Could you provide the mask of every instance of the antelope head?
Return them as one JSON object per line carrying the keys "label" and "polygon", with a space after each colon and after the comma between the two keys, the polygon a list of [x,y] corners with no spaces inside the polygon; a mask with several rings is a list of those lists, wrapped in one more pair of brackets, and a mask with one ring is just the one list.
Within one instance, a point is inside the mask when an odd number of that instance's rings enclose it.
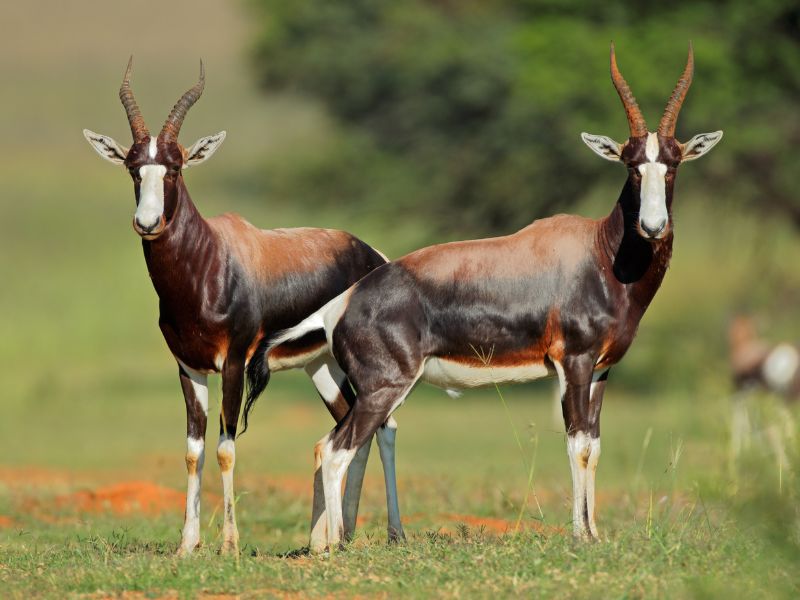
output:
{"label": "antelope head", "polygon": [[597,154],[608,160],[622,162],[628,169],[630,183],[638,202],[637,230],[642,237],[649,240],[663,239],[671,230],[671,206],[676,170],[681,163],[698,158],[706,153],[722,138],[723,132],[704,133],[696,135],[686,143],[679,142],[674,136],[678,114],[692,81],[694,66],[693,52],[691,44],[685,68],[669,100],[656,132],[648,131],[645,120],[629,87],[618,68],[612,42],[611,49],[611,78],[625,108],[630,130],[630,138],[621,144],[606,136],[582,133],[582,140]]}
{"label": "antelope head", "polygon": [[83,133],[90,144],[101,156],[112,163],[125,166],[133,180],[136,200],[136,210],[133,220],[133,228],[143,238],[149,240],[157,238],[167,226],[175,210],[179,188],[182,184],[182,172],[185,168],[202,163],[210,157],[222,143],[226,135],[225,131],[201,138],[187,149],[178,142],[178,136],[184,119],[188,111],[201,96],[205,81],[204,67],[201,60],[199,81],[182,96],[172,110],[157,137],[151,135],[140,112],[130,85],[133,58],[130,58],[119,93],[120,99],[126,111],[134,143],[127,149],[112,138],[85,129]]}

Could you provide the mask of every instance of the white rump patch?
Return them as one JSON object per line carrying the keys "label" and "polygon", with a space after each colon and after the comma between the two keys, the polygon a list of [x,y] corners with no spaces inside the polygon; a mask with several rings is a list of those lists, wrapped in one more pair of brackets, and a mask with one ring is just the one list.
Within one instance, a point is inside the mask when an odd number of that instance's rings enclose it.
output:
{"label": "white rump patch", "polygon": [[421,379],[449,391],[455,389],[478,387],[486,385],[530,381],[546,377],[551,374],[543,363],[533,363],[510,367],[506,366],[471,366],[437,357],[429,357],[425,363]]}
{"label": "white rump patch", "polygon": [[770,352],[766,359],[762,368],[762,372],[767,385],[775,391],[786,392],[793,381],[798,368],[800,365],[800,354],[794,346],[787,344],[780,344]]}
{"label": "white rump patch", "polygon": [[162,165],[145,165],[138,170],[141,178],[139,202],[135,215],[137,222],[144,227],[154,227],[160,220],[164,211],[164,187],[163,180],[166,173],[166,167]]}

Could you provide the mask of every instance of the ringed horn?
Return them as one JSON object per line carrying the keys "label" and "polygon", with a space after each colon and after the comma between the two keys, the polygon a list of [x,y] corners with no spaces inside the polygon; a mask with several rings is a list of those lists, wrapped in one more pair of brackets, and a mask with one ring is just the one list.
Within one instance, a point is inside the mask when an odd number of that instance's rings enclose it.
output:
{"label": "ringed horn", "polygon": [[200,74],[198,82],[184,94],[174,106],[158,137],[165,141],[177,141],[178,136],[184,119],[188,111],[200,97],[203,91],[205,82],[205,76],[203,63],[201,59],[200,64]]}
{"label": "ringed horn", "polygon": [[133,92],[130,86],[130,78],[132,70],[133,57],[131,54],[119,93],[120,99],[126,111],[132,134],[134,143],[141,141],[150,135],[135,99]]}
{"label": "ringed horn", "polygon": [[658,127],[658,135],[665,137],[674,137],[677,119],[679,112],[692,81],[694,69],[693,49],[690,41],[687,62],[684,70],[676,86],[668,103]]}
{"label": "ringed horn", "polygon": [[631,137],[639,137],[647,135],[648,131],[645,120],[628,84],[618,69],[615,54],[615,48],[612,41],[610,56],[612,81],[622,101],[627,115]]}

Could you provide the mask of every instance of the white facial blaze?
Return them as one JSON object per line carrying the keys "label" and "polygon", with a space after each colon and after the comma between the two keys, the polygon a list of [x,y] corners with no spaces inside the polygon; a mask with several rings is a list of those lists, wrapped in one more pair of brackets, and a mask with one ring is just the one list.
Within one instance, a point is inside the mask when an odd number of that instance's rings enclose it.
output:
{"label": "white facial blaze", "polygon": [[149,143],[148,151],[150,159],[155,159],[157,154],[157,139],[151,136]]}
{"label": "white facial blaze", "polygon": [[136,221],[143,227],[151,227],[156,225],[162,217],[164,210],[164,185],[163,180],[166,173],[166,167],[162,165],[145,165],[138,170],[141,178],[139,201],[135,215]]}
{"label": "white facial blaze", "polygon": [[640,223],[651,230],[659,229],[668,220],[668,213],[666,203],[666,188],[665,177],[667,170],[666,165],[657,161],[659,148],[657,134],[649,132],[646,144],[646,156],[648,161],[637,168],[642,176],[640,210]]}

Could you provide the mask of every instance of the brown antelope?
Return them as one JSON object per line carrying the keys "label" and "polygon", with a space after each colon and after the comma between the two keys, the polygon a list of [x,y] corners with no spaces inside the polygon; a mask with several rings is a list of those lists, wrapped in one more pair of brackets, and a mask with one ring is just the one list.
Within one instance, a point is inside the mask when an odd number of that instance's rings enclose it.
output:
{"label": "brown antelope", "polygon": [[[207,374],[222,373],[222,397],[217,458],[222,474],[224,497],[223,552],[238,551],[233,484],[236,434],[243,392],[245,367],[262,338],[301,320],[387,260],[383,255],[352,235],[342,231],[311,228],[260,230],[233,213],[205,220],[194,205],[184,184],[183,171],[208,159],[225,139],[225,132],[202,138],[187,149],[177,141],[184,117],[203,92],[205,79],[202,61],[199,81],[180,98],[157,136],[150,135],[130,87],[132,58],[128,65],[119,94],[129,120],[134,144],[128,149],[109,137],[84,130],[85,138],[102,157],[127,169],[133,179],[136,202],[133,228],[140,235],[149,274],[159,298],[159,326],[176,362],[186,405],[188,486],[185,519],[179,553],[190,553],[200,542],[200,492],[208,408]],[[354,398],[346,378],[327,350],[323,336],[318,332],[271,349],[267,358],[260,356],[261,390],[267,383],[269,372],[301,367],[306,370],[335,420],[343,418]],[[396,424],[391,419],[378,435],[381,456],[384,461],[390,519],[389,528],[393,540],[403,536],[396,500],[393,461]],[[354,462],[345,497],[349,535],[354,530],[361,484],[369,450],[368,442]],[[325,543],[323,500],[320,481],[315,488],[312,535]]]}
{"label": "brown antelope", "polygon": [[730,322],[728,331],[731,369],[735,392],[733,398],[731,432],[731,458],[736,459],[744,447],[749,446],[754,429],[751,423],[747,400],[753,391],[760,389],[781,397],[784,403],[776,407],[778,417],[773,424],[762,418],[758,429],[766,438],[780,465],[788,467],[789,461],[785,446],[785,440],[792,440],[795,436],[795,422],[786,404],[796,402],[800,397],[800,346],[785,342],[776,344],[768,342],[759,336],[753,318],[739,314]]}
{"label": "brown antelope", "polygon": [[759,387],[783,397],[788,401],[797,401],[800,397],[800,349],[797,345],[786,343],[772,344],[760,338],[752,318],[740,315],[732,320],[729,326],[730,361],[734,383],[737,391],[745,391],[750,388]]}
{"label": "brown antelope", "polygon": [[640,319],[660,286],[670,260],[673,238],[671,210],[677,166],[707,153],[722,137],[722,132],[699,134],[683,145],[674,136],[677,117],[693,76],[693,56],[690,46],[688,60],[656,132],[648,132],[644,118],[618,67],[611,47],[611,77],[627,114],[631,137],[621,144],[605,136],[582,134],[583,141],[602,158],[622,163],[628,170],[627,180],[609,216],[596,220],[566,214],[539,220],[518,232],[504,237],[451,243],[424,248],[378,268],[296,326],[262,344],[258,352],[322,329],[333,353],[358,395],[348,415],[315,446],[316,462],[321,468],[327,509],[329,547],[339,543],[342,533],[340,486],[346,469],[357,450],[404,400],[417,381],[423,380],[445,388],[463,388],[496,383],[523,382],[554,374],[559,379],[573,489],[573,527],[575,536],[598,538],[595,516],[595,473],[600,453],[600,409],[609,369],[622,358],[634,338]]}

